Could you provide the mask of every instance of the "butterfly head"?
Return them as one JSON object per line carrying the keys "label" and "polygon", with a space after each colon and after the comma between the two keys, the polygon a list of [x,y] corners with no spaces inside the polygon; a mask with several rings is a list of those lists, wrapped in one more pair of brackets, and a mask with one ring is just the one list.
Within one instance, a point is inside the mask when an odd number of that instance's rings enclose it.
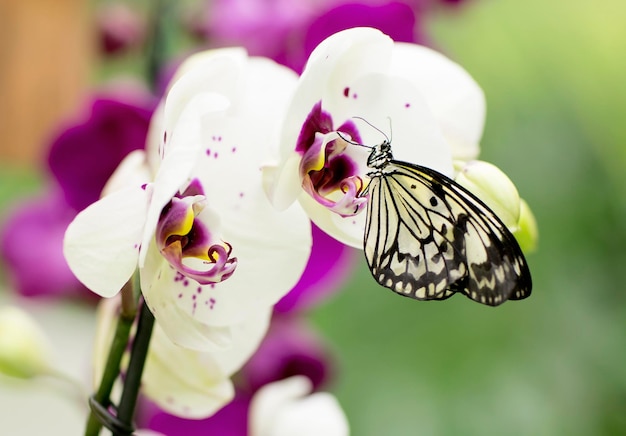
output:
{"label": "butterfly head", "polygon": [[373,147],[367,161],[367,166],[371,168],[379,170],[384,168],[393,158],[390,141],[386,140],[381,143]]}

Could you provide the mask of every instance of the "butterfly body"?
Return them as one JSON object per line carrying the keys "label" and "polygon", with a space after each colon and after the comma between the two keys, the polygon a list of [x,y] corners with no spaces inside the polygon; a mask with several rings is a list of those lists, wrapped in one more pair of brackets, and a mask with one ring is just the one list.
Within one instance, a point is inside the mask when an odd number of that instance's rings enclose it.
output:
{"label": "butterfly body", "polygon": [[487,305],[496,306],[507,300],[523,299],[530,295],[532,284],[527,263],[515,238],[490,208],[473,194],[446,176],[429,168],[394,160],[388,140],[373,148],[367,162],[372,171],[368,175],[371,179],[366,192],[369,196],[364,244],[364,251],[372,276],[382,285],[399,294],[419,300],[445,299],[458,292],[464,294],[473,300]]}

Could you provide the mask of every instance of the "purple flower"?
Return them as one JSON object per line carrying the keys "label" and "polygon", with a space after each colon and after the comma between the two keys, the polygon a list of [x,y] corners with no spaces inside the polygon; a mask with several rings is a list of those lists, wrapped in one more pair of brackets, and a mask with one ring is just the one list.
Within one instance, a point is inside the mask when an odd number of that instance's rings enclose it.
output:
{"label": "purple flower", "polygon": [[86,118],[68,127],[55,138],[51,145],[48,158],[49,167],[64,193],[68,204],[78,212],[97,200],[106,182],[125,156],[133,150],[144,148],[147,131],[153,108],[151,102],[146,99],[135,103],[127,103],[119,100],[103,97],[97,97],[92,101],[90,111]]}
{"label": "purple flower", "polygon": [[78,296],[93,299],[93,293],[87,292],[70,271],[63,256],[62,247],[64,232],[76,213],[98,199],[105,183],[124,156],[134,149],[143,148],[153,104],[143,93],[131,102],[126,92],[128,102],[108,97],[94,97],[84,118],[71,124],[52,141],[48,159],[50,170],[55,178],[50,185],[47,193],[16,205],[6,218],[0,231],[0,254],[8,267],[8,275],[16,290],[23,295]]}
{"label": "purple flower", "polygon": [[9,214],[0,233],[1,246],[0,253],[8,269],[8,274],[14,289],[25,296],[75,296],[90,297],[94,295],[77,281],[67,265],[61,251],[63,236],[67,226],[76,213],[66,202],[61,192],[55,190],[25,201],[15,206]]}
{"label": "purple flower", "polygon": [[251,392],[255,392],[264,385],[296,375],[303,375],[310,379],[316,390],[330,379],[330,356],[321,338],[301,319],[295,316],[275,316],[272,320],[270,328],[265,338],[258,349],[241,371],[241,378],[244,384]]}
{"label": "purple flower", "polygon": [[193,420],[181,418],[162,411],[155,406],[150,404],[138,413],[138,427],[153,430],[168,436],[172,435],[201,436],[211,435],[228,436],[247,436],[249,403],[251,399],[248,394],[237,393],[233,401],[228,404],[211,417],[200,420]]}
{"label": "purple flower", "polygon": [[115,2],[102,5],[97,12],[96,23],[99,34],[100,49],[105,54],[117,54],[138,46],[142,43],[145,37],[146,27],[142,19],[137,13],[122,2]]}
{"label": "purple flower", "polygon": [[[258,1],[254,0],[218,0],[211,9],[204,33],[213,45],[244,45],[251,54],[267,56],[297,71],[301,71],[308,56],[317,44],[335,32],[357,26],[368,26],[377,28],[388,34],[397,41],[417,42],[425,40],[417,25],[422,14],[422,5],[412,7],[405,2],[394,1],[357,3],[339,0],[291,2],[287,0]],[[257,38],[260,33],[264,38]]]}
{"label": "purple flower", "polygon": [[306,60],[316,46],[328,37],[339,31],[354,27],[372,27],[380,30],[391,37],[395,42],[423,42],[426,38],[417,27],[419,17],[414,9],[404,3],[398,2],[390,2],[376,5],[371,5],[356,3],[341,4],[328,10],[311,21],[305,34],[302,57],[295,56],[291,59],[285,59],[289,66],[299,71],[303,68]]}

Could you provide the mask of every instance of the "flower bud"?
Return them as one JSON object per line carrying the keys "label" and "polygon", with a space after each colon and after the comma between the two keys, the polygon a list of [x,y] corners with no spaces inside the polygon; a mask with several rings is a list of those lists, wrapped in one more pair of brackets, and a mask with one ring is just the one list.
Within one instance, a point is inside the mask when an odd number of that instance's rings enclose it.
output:
{"label": "flower bud", "polygon": [[527,253],[536,250],[538,239],[538,229],[536,220],[527,203],[521,198],[520,207],[520,217],[518,223],[517,228],[513,233],[517,240],[522,250]]}
{"label": "flower bud", "polygon": [[485,203],[502,221],[512,232],[516,231],[520,217],[520,198],[517,189],[509,178],[497,167],[489,163],[482,161],[471,161],[466,163],[456,164],[457,174],[455,181],[470,191]]}
{"label": "flower bud", "polygon": [[27,379],[45,373],[49,367],[48,362],[50,361],[51,347],[42,329],[36,323],[33,318],[24,311],[16,307],[10,306],[0,307],[0,372],[10,376]]}

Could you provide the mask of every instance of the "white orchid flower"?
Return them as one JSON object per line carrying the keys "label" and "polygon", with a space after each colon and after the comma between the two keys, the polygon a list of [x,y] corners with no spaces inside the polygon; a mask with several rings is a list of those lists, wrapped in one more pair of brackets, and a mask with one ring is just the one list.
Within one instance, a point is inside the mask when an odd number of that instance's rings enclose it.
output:
{"label": "white orchid flower", "polygon": [[106,187],[104,197],[80,213],[68,228],[65,238],[64,253],[73,272],[91,290],[104,297],[115,296],[138,267],[143,296],[164,332],[177,344],[199,350],[208,350],[228,345],[231,333],[230,326],[243,322],[256,311],[264,311],[290,290],[300,277],[309,256],[311,244],[310,221],[298,206],[281,212],[272,207],[263,190],[261,168],[267,159],[296,80],[295,74],[267,59],[249,58],[243,49],[222,49],[194,55],[182,65],[165,99],[156,111],[151,125],[146,152],[138,151],[128,156]]}
{"label": "white orchid flower", "polygon": [[277,207],[286,207],[298,199],[314,222],[330,235],[354,247],[361,247],[366,214],[360,214],[368,199],[361,195],[366,186],[368,169],[365,163],[370,150],[355,144],[372,146],[391,138],[395,159],[426,166],[453,177],[453,159],[469,160],[477,157],[485,116],[485,102],[482,90],[463,68],[435,51],[415,44],[395,43],[380,31],[369,28],[355,28],[337,33],[324,41],[314,50],[301,77],[288,110],[275,165],[266,167],[265,174],[266,189]]}
{"label": "white orchid flower", "polygon": [[269,384],[260,389],[253,398],[250,406],[249,427],[250,436],[343,436],[349,436],[349,426],[344,413],[335,397],[325,392],[319,392],[311,394],[312,386],[311,382],[304,376],[296,376]]}

